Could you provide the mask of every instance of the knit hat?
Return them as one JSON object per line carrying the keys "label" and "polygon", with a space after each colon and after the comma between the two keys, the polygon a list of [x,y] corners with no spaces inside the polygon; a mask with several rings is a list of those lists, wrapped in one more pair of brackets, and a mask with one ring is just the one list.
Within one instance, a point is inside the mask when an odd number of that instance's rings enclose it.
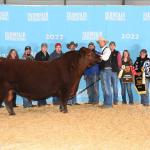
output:
{"label": "knit hat", "polygon": [[59,46],[62,47],[61,43],[57,43],[56,42],[55,47]]}

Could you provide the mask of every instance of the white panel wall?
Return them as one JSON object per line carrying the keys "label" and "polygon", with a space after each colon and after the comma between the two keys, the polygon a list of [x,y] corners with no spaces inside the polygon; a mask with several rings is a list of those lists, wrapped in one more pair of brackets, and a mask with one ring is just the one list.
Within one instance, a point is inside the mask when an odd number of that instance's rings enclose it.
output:
{"label": "white panel wall", "polygon": [[126,0],[126,5],[150,5],[150,0]]}
{"label": "white panel wall", "polygon": [[3,0],[0,0],[0,4],[3,4]]}
{"label": "white panel wall", "polygon": [[122,0],[67,0],[67,4],[70,5],[121,5],[122,4]]}
{"label": "white panel wall", "polygon": [[7,4],[16,4],[23,5],[21,4],[30,5],[64,5],[64,0],[7,0]]}
{"label": "white panel wall", "polygon": [[[120,5],[122,4],[122,0],[66,0],[68,6],[69,5]],[[22,4],[29,5],[64,5],[64,0],[7,0],[7,4],[17,4],[24,5]],[[150,5],[150,0],[126,0],[125,4],[128,5]],[[3,3],[3,0],[0,0],[0,4]]]}
{"label": "white panel wall", "polygon": [[[122,4],[122,0],[66,0],[67,4],[70,5],[120,5]],[[62,5],[64,4],[64,0],[7,0],[7,4],[18,4],[33,5],[31,4],[40,5]]]}

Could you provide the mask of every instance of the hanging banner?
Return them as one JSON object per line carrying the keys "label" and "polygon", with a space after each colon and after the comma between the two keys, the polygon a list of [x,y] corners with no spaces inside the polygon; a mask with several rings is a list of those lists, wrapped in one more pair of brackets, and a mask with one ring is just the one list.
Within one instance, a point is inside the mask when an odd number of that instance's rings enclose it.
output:
{"label": "hanging banner", "polygon": [[146,79],[143,77],[143,72],[139,73],[141,74],[135,76],[135,86],[137,93],[141,95],[142,94],[146,94],[146,89],[144,80]]}
{"label": "hanging banner", "polygon": [[124,66],[122,78],[123,83],[133,83],[134,81],[133,77],[130,66]]}

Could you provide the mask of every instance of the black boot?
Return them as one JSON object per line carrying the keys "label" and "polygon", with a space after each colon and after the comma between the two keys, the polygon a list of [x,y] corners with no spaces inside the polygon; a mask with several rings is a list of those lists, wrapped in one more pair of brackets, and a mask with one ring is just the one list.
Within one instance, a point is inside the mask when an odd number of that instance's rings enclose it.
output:
{"label": "black boot", "polygon": [[132,101],[128,103],[131,105],[133,105],[135,103]]}

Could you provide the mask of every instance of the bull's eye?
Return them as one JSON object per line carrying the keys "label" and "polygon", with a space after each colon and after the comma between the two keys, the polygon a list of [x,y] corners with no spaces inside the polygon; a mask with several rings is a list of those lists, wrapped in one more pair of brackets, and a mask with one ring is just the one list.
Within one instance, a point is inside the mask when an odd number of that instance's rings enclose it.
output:
{"label": "bull's eye", "polygon": [[93,55],[90,53],[88,53],[87,56],[90,57]]}

